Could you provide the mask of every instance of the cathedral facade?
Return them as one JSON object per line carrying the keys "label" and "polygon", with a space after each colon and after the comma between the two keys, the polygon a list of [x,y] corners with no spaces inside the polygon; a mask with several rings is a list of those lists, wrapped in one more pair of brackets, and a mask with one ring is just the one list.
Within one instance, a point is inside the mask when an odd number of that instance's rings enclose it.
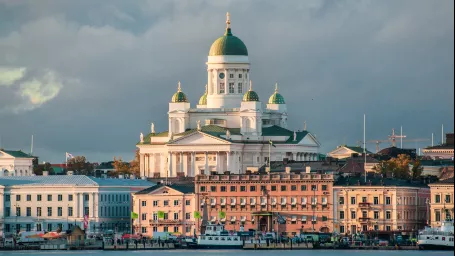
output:
{"label": "cathedral facade", "polygon": [[210,49],[207,63],[207,83],[205,93],[200,99],[196,107],[192,107],[183,91],[179,81],[177,92],[173,95],[169,104],[168,121],[168,131],[156,132],[152,123],[149,133],[145,135],[141,133],[139,142],[137,146],[140,152],[140,172],[142,177],[176,177],[180,176],[193,177],[200,174],[229,173],[241,174],[249,170],[254,171],[272,161],[280,161],[286,159],[300,161],[317,161],[320,145],[316,138],[305,128],[301,131],[289,130],[287,123],[287,107],[283,96],[279,93],[277,84],[275,90],[264,105],[255,91],[249,74],[250,66],[247,47],[240,39],[232,34],[229,15],[227,15],[226,28],[224,35],[215,40]]}

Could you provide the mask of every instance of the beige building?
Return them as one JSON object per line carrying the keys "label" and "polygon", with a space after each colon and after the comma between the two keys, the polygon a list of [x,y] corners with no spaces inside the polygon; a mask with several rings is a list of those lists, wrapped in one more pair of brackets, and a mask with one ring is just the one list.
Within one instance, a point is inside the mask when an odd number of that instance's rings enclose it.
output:
{"label": "beige building", "polygon": [[423,185],[414,184],[408,181],[403,181],[392,179],[384,179],[372,177],[365,183],[364,177],[353,177],[338,180],[334,187],[334,230],[342,234],[352,234],[373,231],[377,232],[382,231],[386,232],[395,231],[417,231],[425,226],[427,218],[427,205],[426,203],[430,196],[430,189]]}
{"label": "beige building", "polygon": [[33,163],[34,157],[26,153],[21,151],[5,150],[0,150],[0,177],[7,176],[33,176]]}
{"label": "beige building", "polygon": [[[195,206],[194,184],[168,185],[159,184],[152,187],[140,191],[133,195],[133,211],[138,214],[138,218],[133,221],[134,232],[153,237],[154,232],[169,232],[189,236],[193,235],[196,227],[194,216]],[[159,216],[161,211],[163,216]]]}
{"label": "beige building", "polygon": [[453,219],[454,213],[454,177],[449,179],[443,180],[433,184],[430,184],[431,192],[431,226],[437,227],[441,225],[442,221],[449,219]]}

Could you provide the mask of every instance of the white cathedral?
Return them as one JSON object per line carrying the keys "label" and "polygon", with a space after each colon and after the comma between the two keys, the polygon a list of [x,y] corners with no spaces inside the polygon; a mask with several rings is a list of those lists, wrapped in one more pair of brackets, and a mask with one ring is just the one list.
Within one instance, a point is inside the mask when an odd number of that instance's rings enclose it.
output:
{"label": "white cathedral", "polygon": [[227,13],[226,30],[224,35],[215,40],[210,49],[207,63],[207,83],[205,93],[200,99],[196,107],[192,108],[179,83],[177,92],[173,96],[169,104],[168,121],[168,131],[156,133],[152,122],[150,134],[146,135],[141,133],[140,141],[137,145],[140,153],[140,173],[142,177],[179,177],[184,176],[193,177],[200,174],[221,173],[229,172],[236,174],[244,173],[248,170],[254,171],[268,163],[270,157],[270,161],[280,161],[286,158],[290,160],[301,161],[317,161],[320,144],[315,137],[304,128],[303,131],[292,131],[287,128],[287,109],[284,98],[278,93],[278,85],[264,107],[258,95],[253,89],[249,74],[250,66],[247,47],[240,39],[232,34],[229,15]]}

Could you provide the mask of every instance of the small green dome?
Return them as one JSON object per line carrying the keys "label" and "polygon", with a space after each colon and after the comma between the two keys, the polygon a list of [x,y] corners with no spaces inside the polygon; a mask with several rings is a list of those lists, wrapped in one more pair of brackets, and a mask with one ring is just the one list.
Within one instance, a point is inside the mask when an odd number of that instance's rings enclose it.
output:
{"label": "small green dome", "polygon": [[230,55],[237,55],[248,56],[248,52],[247,48],[243,42],[237,37],[232,35],[230,24],[230,16],[227,12],[227,18],[226,22],[227,26],[226,31],[224,35],[215,40],[211,47],[209,52],[209,56]]}
{"label": "small green dome", "polygon": [[274,94],[271,95],[269,99],[268,104],[285,104],[285,102],[284,97],[280,94],[278,92],[278,86],[276,83],[276,86]]}
{"label": "small green dome", "polygon": [[207,86],[206,84],[206,89],[204,95],[201,96],[199,101],[198,105],[207,105]]}
{"label": "small green dome", "polygon": [[178,91],[172,96],[171,103],[184,103],[188,102],[186,95],[181,91],[181,89],[180,80],[178,83]]}
{"label": "small green dome", "polygon": [[250,87],[249,91],[246,92],[243,97],[243,101],[246,102],[259,101],[259,97],[256,92],[255,93],[252,89],[252,83],[250,79]]}

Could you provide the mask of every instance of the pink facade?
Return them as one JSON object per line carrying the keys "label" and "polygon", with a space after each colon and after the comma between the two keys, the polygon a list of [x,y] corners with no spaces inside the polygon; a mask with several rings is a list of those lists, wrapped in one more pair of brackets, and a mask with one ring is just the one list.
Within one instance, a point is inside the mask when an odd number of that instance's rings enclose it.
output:
{"label": "pink facade", "polygon": [[[134,202],[133,211],[139,215],[133,224],[136,233],[140,233],[152,237],[154,232],[170,232],[179,235],[183,235],[190,236],[194,234],[195,230],[194,212],[195,206],[194,185],[172,185],[168,186],[158,185],[139,192],[134,195]],[[164,218],[159,218],[159,212],[164,212]]]}
{"label": "pink facade", "polygon": [[[239,230],[242,225],[245,230],[251,229],[272,232],[284,233],[290,235],[304,231],[311,231],[332,232],[333,222],[332,218],[333,212],[332,206],[333,202],[332,191],[334,180],[333,175],[277,173],[268,175],[214,175],[208,176],[200,175],[195,178],[195,187],[198,212],[204,213],[204,204],[208,213],[207,220],[213,223],[218,222],[224,223],[228,230]],[[225,218],[219,218],[224,215],[219,212],[225,213]]]}

